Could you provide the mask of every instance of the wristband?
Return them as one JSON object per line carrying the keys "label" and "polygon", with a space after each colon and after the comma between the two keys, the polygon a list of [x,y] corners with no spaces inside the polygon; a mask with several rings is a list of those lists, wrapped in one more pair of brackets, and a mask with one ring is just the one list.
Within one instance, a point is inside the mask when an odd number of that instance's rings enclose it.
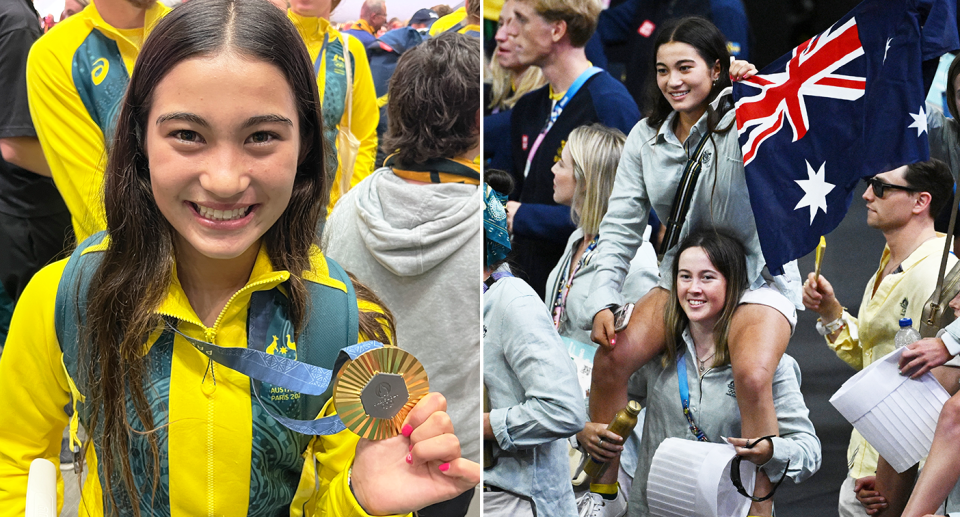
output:
{"label": "wristband", "polygon": [[817,332],[822,336],[826,336],[839,331],[846,327],[846,323],[843,317],[843,311],[840,317],[828,323],[823,323],[822,319],[818,318],[816,325]]}

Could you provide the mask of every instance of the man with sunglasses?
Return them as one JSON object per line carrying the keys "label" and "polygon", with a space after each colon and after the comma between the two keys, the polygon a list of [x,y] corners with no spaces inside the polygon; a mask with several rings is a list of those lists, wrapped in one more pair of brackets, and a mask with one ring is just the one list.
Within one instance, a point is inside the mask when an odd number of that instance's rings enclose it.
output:
{"label": "man with sunglasses", "polygon": [[[867,225],[883,232],[886,242],[876,274],[868,281],[857,318],[850,315],[836,298],[832,284],[821,274],[818,280],[812,272],[804,284],[803,301],[806,308],[819,314],[817,329],[838,356],[858,371],[895,349],[894,340],[901,318],[911,318],[915,326],[919,325],[923,305],[935,288],[945,237],[934,230],[934,220],[946,204],[953,187],[953,180],[947,165],[937,160],[930,160],[888,171],[864,180],[868,185],[863,195],[867,209]],[[840,489],[839,512],[840,517],[867,516],[866,510],[855,497],[861,489],[872,491],[878,462],[878,452],[854,429],[848,449],[848,475]],[[950,256],[950,268],[957,258]]]}

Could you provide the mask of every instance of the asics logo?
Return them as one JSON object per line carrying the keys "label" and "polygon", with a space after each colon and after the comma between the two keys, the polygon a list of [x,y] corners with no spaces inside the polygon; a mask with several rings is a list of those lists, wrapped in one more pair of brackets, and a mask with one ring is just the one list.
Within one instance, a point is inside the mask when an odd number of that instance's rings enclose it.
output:
{"label": "asics logo", "polygon": [[95,85],[101,84],[106,77],[108,73],[109,69],[109,62],[104,58],[100,58],[94,62],[92,71],[91,72],[91,77]]}

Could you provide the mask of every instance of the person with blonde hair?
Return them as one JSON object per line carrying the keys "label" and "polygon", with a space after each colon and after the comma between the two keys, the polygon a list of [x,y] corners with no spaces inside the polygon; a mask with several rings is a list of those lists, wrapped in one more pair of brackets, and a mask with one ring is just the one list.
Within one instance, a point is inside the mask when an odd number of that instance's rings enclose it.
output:
{"label": "person with blonde hair", "polygon": [[[552,169],[554,176],[554,200],[561,205],[570,206],[570,218],[578,226],[568,240],[566,251],[549,276],[546,285],[547,290],[544,300],[550,311],[560,335],[589,344],[593,315],[583,312],[583,303],[587,297],[593,274],[597,269],[591,262],[599,237],[600,223],[606,213],[616,174],[617,167],[626,137],[618,130],[597,123],[573,129],[559,159]],[[659,276],[655,253],[648,241],[639,251],[633,262],[623,288],[625,296],[641,296],[657,283]]]}
{"label": "person with blonde hair", "polygon": [[503,64],[497,58],[489,61],[488,72],[490,78],[490,103],[486,106],[494,114],[509,111],[523,95],[540,88],[546,84],[546,79],[538,66],[517,66],[509,67]]}
{"label": "person with blonde hair", "polygon": [[[589,343],[593,316],[584,310],[593,276],[598,272],[596,263],[592,260],[596,252],[601,221],[606,212],[623,146],[626,138],[621,131],[597,123],[572,130],[559,160],[552,169],[554,176],[554,200],[561,205],[570,206],[570,218],[578,226],[568,239],[566,251],[548,277],[544,301],[551,314],[555,327],[561,336],[584,343]],[[631,264],[630,271],[621,291],[628,297],[639,297],[657,284],[659,276],[655,253],[650,243],[644,243]],[[604,508],[603,515],[619,516],[623,514],[626,504],[624,492],[629,490],[629,480],[634,473],[626,469],[621,477],[623,489],[605,490],[598,485],[591,485],[592,490],[578,499],[578,507]],[[585,429],[578,434],[578,441],[586,447],[603,434],[607,424],[587,422]],[[612,434],[604,437],[609,452],[594,450],[594,457],[599,457],[598,453],[616,455],[624,441]]]}
{"label": "person with blonde hair", "polygon": [[[326,205],[325,149],[320,99],[307,51],[285,14],[262,0],[191,0],[157,23],[140,54],[118,115],[103,186],[107,230],[84,241],[70,259],[50,264],[35,275],[20,298],[0,366],[0,517],[24,516],[30,462],[39,457],[57,462],[62,432],[69,422],[71,444],[80,448],[79,424],[88,432],[80,450],[88,469],[77,514],[93,517],[123,515],[369,516],[407,514],[464,492],[480,482],[481,466],[464,458],[442,395],[428,393],[411,409],[397,436],[373,442],[344,429],[324,388],[340,350],[370,340],[391,346],[392,316],[367,287],[354,280],[316,245],[316,227]],[[277,374],[309,371],[298,383]]]}

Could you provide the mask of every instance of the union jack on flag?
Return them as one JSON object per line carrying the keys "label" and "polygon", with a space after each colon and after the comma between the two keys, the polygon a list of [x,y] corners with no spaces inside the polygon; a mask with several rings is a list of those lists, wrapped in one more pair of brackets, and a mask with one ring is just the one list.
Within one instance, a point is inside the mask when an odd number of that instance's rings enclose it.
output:
{"label": "union jack on flag", "polygon": [[936,30],[948,33],[945,38],[922,32],[927,17],[940,19],[944,11],[955,21],[954,0],[866,0],[827,30],[810,39],[762,70],[757,76],[734,84],[738,132],[750,197],[766,264],[775,275],[783,265],[815,249],[821,235],[829,233],[843,220],[859,179],[929,158],[921,63],[937,44],[941,53],[957,48],[956,21],[950,35],[940,22]]}

